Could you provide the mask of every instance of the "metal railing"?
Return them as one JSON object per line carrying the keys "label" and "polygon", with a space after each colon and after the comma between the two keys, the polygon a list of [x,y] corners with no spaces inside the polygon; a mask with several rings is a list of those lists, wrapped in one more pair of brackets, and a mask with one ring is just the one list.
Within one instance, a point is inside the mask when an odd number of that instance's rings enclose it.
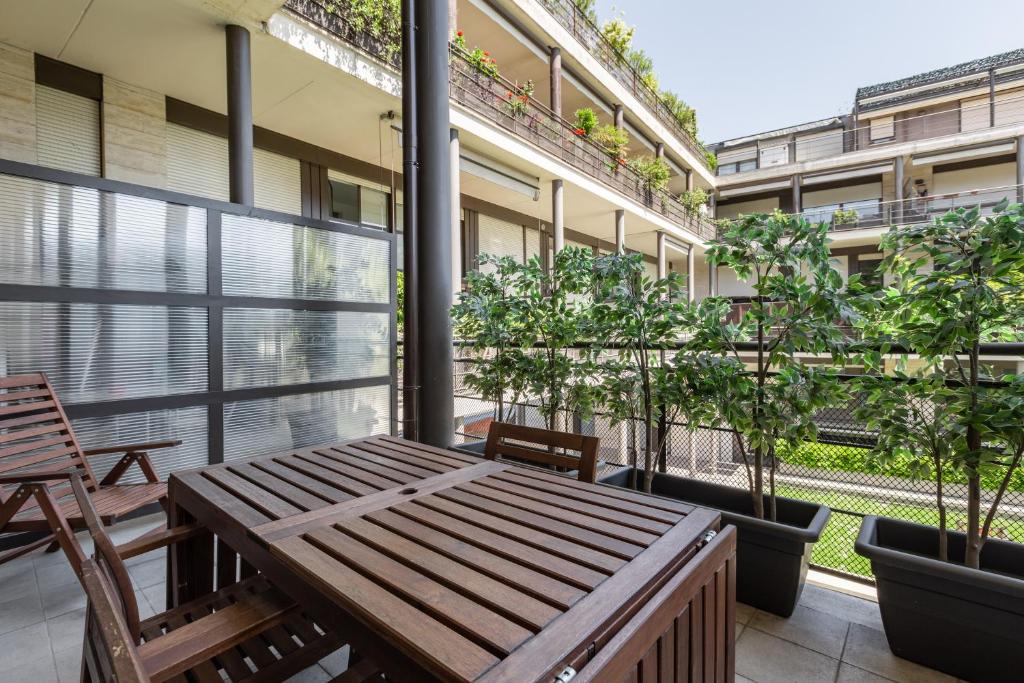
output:
{"label": "metal railing", "polygon": [[341,13],[337,4],[320,0],[285,0],[284,7],[310,22],[325,29],[348,44],[396,69],[401,69],[401,35],[376,35],[355,23]]}
{"label": "metal railing", "polygon": [[664,216],[676,224],[705,239],[715,238],[716,228],[708,219],[687,209],[680,201],[666,192],[653,190],[635,170],[589,138],[576,133],[575,126],[533,98],[524,96],[522,85],[486,72],[473,62],[469,54],[454,45],[450,48],[450,98],[502,128],[513,133],[566,163]]}
{"label": "metal railing", "polygon": [[[863,579],[871,579],[870,563],[853,552],[861,518],[872,513],[935,526],[934,481],[913,478],[907,463],[898,459],[885,468],[867,457],[877,436],[853,415],[863,396],[852,394],[846,402],[820,411],[815,417],[819,439],[779,454],[778,495],[828,505],[833,514],[813,553],[812,564]],[[745,489],[747,485],[743,462],[730,431],[719,425],[704,425],[694,430],[679,421],[664,426],[668,431],[667,445],[658,459],[657,471]],[[562,413],[557,421],[559,429],[597,436],[601,441],[599,455],[603,472],[643,461],[643,423],[615,423],[601,410],[586,420],[577,414]],[[493,415],[493,405],[473,393],[463,380],[469,366],[477,361],[468,348],[456,348],[455,390],[458,443],[482,438]],[[1024,474],[1019,475],[1005,495],[994,528],[994,536],[1024,543]],[[966,486],[947,472],[944,485],[950,528],[963,530],[966,523]],[[1015,366],[1024,351],[1021,344],[985,344],[982,353],[994,363]],[[515,422],[540,427],[546,426],[535,401],[520,401],[511,412]],[[993,482],[983,481],[983,500],[987,505],[995,494]]]}
{"label": "metal railing", "polygon": [[[972,105],[955,107],[940,111],[894,119],[891,126],[891,134],[880,136],[890,131],[874,126],[876,136],[873,140],[871,124],[819,134],[802,141],[799,135],[792,139],[775,138],[769,144],[749,143],[754,148],[754,156],[719,163],[717,175],[726,176],[767,168],[781,167],[789,164],[889,146],[902,143],[968,133],[976,133],[1024,124],[1024,95],[995,101],[995,126],[990,118],[992,103],[986,102]],[[762,164],[761,150],[783,147],[787,148],[784,157],[780,154],[776,163]],[[755,168],[746,168],[753,161]]]}
{"label": "metal railing", "polygon": [[857,201],[844,205],[807,208],[800,215],[813,222],[828,222],[831,230],[840,231],[877,228],[924,223],[955,209],[979,207],[984,215],[992,212],[993,207],[1005,199],[1011,202],[1020,202],[1024,196],[1024,185],[1010,185],[997,187],[887,201]]}
{"label": "metal railing", "polygon": [[539,0],[540,4],[582,45],[623,85],[655,115],[657,119],[670,128],[702,165],[710,169],[706,157],[707,149],[689,133],[674,116],[657,91],[648,85],[622,54],[617,51],[601,32],[600,28],[587,17],[572,0]]}

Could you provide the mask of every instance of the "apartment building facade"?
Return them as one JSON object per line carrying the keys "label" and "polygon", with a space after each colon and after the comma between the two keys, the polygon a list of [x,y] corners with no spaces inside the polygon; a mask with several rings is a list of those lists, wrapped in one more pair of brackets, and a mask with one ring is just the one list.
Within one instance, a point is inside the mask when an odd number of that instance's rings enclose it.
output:
{"label": "apartment building facade", "polygon": [[[986,211],[1004,198],[1021,202],[1024,172],[1024,50],[1018,50],[858,89],[851,113],[728,140],[712,145],[719,160],[716,182],[716,217],[729,218],[748,213],[779,210],[830,223],[833,255],[843,276],[858,273],[871,280],[883,256],[878,249],[879,236],[892,225],[923,222],[954,207],[979,205]],[[749,286],[724,273],[718,273],[717,292],[740,299],[750,294]],[[713,280],[710,274],[698,284],[698,292],[710,291],[699,284]]]}
{"label": "apartment building facade", "polygon": [[[159,472],[255,454],[240,444],[258,442],[263,452],[399,429],[395,365],[397,330],[388,312],[402,258],[401,82],[395,45],[356,26],[330,3],[313,0],[148,0],[14,1],[0,7],[0,375],[44,369],[62,394],[80,435],[89,443],[140,442],[173,435],[184,443],[154,455]],[[453,50],[451,65],[452,184],[455,274],[475,267],[479,252],[550,261],[556,242],[610,252],[618,246],[642,252],[651,275],[671,267],[684,273],[714,228],[705,215],[687,210],[670,195],[698,186],[710,191],[716,181],[700,148],[581,20],[574,3],[561,0],[461,0],[453,8],[468,45],[489,51],[501,66],[501,78],[483,78],[463,53]],[[630,170],[575,133],[570,118],[581,107],[593,108],[600,121],[630,132],[630,154],[664,158],[672,170],[668,194],[652,194]],[[251,193],[240,195],[229,136],[240,100],[252,120]],[[531,79],[537,88],[524,117],[510,109],[507,94]],[[226,72],[248,71],[249,88],[232,92]]]}

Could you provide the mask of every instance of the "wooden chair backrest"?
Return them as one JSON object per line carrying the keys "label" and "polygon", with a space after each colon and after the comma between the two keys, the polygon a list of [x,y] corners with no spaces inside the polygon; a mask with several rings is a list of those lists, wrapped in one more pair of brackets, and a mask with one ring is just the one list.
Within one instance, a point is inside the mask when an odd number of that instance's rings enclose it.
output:
{"label": "wooden chair backrest", "polygon": [[120,683],[142,683],[150,680],[143,667],[136,648],[136,642],[120,608],[119,592],[95,559],[86,559],[82,566],[81,581],[88,600],[83,648],[83,666],[90,676],[86,679],[83,675],[83,680],[100,681],[116,681]]}
{"label": "wooden chair backrest", "polygon": [[[491,461],[501,457],[524,460],[544,465],[578,470],[578,480],[593,483],[596,478],[596,469],[599,441],[597,437],[548,430],[494,421],[491,423],[485,448],[485,457]],[[553,449],[571,450],[579,452],[579,457],[557,452]],[[509,442],[510,440],[543,446],[543,449]]]}
{"label": "wooden chair backrest", "polygon": [[[0,475],[25,474],[47,474],[77,468],[80,472],[87,490],[95,490],[95,477],[82,452],[63,408],[45,374],[39,373],[0,377]],[[57,499],[70,492],[67,483],[53,485],[52,493]],[[5,500],[15,486],[0,487],[0,501]]]}

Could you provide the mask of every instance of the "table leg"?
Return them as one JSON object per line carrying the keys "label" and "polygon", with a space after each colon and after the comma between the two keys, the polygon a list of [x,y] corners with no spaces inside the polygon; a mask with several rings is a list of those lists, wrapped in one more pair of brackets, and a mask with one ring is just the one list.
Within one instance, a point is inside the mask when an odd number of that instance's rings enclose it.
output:
{"label": "table leg", "polygon": [[[168,547],[167,558],[167,608],[170,609],[213,591],[214,577],[214,538],[212,533],[207,532]],[[183,508],[175,503],[172,489],[168,496],[168,520],[169,528],[194,522],[194,518]]]}

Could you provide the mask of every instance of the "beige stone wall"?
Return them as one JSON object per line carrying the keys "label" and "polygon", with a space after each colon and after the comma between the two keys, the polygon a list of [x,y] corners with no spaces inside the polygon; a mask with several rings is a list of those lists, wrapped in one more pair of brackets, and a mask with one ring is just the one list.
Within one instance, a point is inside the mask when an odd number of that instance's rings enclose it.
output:
{"label": "beige stone wall", "polygon": [[33,53],[0,43],[0,158],[29,163],[37,163],[36,142],[36,126],[34,64]]}
{"label": "beige stone wall", "polygon": [[165,98],[161,94],[131,85],[105,76],[103,84],[103,139],[104,177],[116,180],[160,188],[166,187],[166,115]]}

